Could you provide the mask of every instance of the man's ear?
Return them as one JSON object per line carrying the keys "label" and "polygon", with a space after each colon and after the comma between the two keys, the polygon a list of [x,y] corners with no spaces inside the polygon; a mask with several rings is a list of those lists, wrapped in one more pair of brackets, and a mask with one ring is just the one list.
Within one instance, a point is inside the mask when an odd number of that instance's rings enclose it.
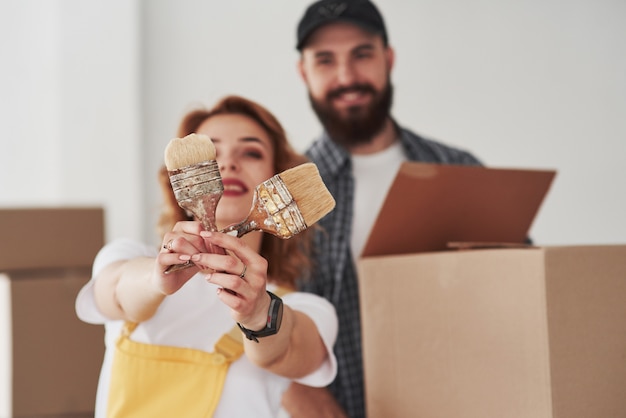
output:
{"label": "man's ear", "polygon": [[297,69],[298,73],[303,81],[306,83],[307,83],[307,79],[305,69],[304,71],[304,67],[303,58],[302,57],[298,60],[297,65]]}
{"label": "man's ear", "polygon": [[388,69],[390,73],[393,68],[395,63],[395,51],[391,46],[387,46],[385,53],[387,62],[388,64]]}

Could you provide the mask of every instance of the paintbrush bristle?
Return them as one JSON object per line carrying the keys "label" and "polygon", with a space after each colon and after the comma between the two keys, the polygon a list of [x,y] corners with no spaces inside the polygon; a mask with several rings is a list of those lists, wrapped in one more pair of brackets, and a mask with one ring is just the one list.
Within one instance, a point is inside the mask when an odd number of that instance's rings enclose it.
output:
{"label": "paintbrush bristle", "polygon": [[305,163],[280,173],[279,176],[285,184],[296,203],[307,226],[311,226],[328,213],[335,207],[335,201],[333,197],[326,187],[320,175],[316,165],[313,163]]}
{"label": "paintbrush bristle", "polygon": [[196,164],[206,161],[215,160],[216,154],[215,146],[208,136],[201,134],[192,133],[182,138],[175,138],[170,141],[165,150],[165,164],[168,170],[171,171]]}

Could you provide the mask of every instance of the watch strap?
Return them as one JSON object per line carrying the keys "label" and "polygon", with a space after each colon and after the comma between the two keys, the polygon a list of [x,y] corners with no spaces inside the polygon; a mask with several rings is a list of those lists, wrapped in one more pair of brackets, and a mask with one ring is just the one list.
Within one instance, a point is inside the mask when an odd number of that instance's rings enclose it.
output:
{"label": "watch strap", "polygon": [[264,337],[276,334],[279,331],[282,320],[283,307],[282,303],[282,299],[270,291],[266,291],[271,298],[267,316],[266,326],[262,330],[254,331],[250,330],[244,327],[239,323],[237,323],[238,326],[248,340],[254,341],[258,343],[258,338]]}

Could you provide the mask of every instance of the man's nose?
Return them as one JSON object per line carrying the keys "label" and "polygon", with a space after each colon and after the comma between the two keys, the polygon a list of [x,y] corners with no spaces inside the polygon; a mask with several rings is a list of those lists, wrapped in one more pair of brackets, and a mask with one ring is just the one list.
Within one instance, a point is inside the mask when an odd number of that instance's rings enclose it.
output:
{"label": "man's nose", "polygon": [[341,64],[338,66],[337,79],[339,86],[348,86],[353,84],[356,80],[356,72],[354,66],[350,62],[346,62]]}

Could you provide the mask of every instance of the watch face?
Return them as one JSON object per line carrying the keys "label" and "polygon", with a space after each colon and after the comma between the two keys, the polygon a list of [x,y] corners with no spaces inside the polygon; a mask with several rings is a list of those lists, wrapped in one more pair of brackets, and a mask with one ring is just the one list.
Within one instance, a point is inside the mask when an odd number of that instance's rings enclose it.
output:
{"label": "watch face", "polygon": [[271,298],[270,305],[268,311],[268,318],[266,326],[264,329],[257,331],[252,331],[245,328],[239,324],[238,325],[248,339],[258,342],[257,337],[264,337],[276,334],[279,330],[282,322],[283,310],[283,306],[282,301],[279,297],[268,291],[267,292]]}
{"label": "watch face", "polygon": [[283,314],[283,307],[282,300],[278,299],[274,299],[272,298],[269,311],[270,313],[270,322],[267,327],[277,332],[280,328]]}

